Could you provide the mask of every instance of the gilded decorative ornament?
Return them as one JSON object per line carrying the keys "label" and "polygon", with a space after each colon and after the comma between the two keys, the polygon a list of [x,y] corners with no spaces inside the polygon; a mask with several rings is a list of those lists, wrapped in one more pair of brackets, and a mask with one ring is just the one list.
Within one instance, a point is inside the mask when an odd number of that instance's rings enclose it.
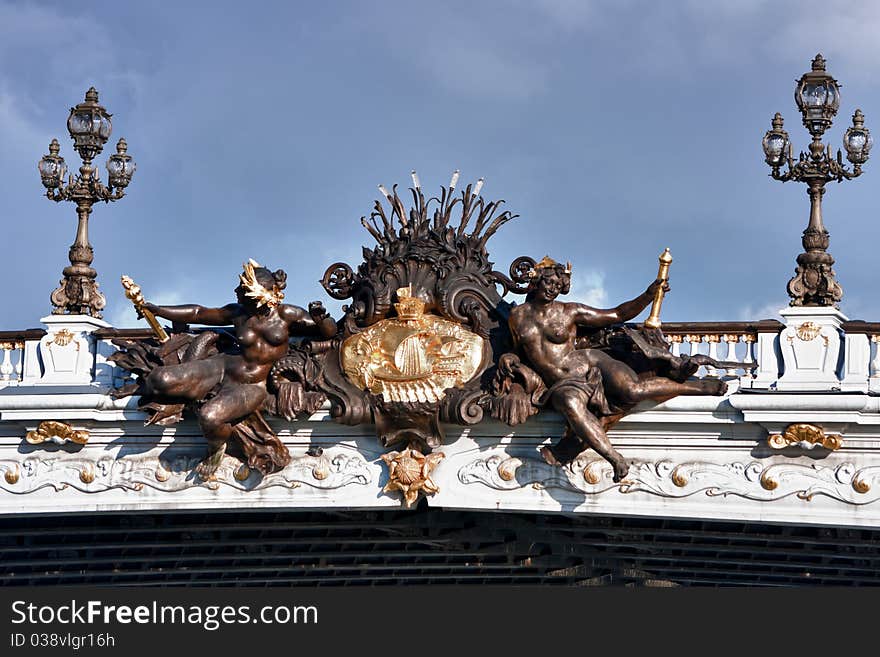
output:
{"label": "gilded decorative ornament", "polygon": [[247,297],[251,299],[255,300],[257,307],[266,306],[271,308],[279,305],[284,300],[284,294],[281,288],[276,284],[270,289],[263,286],[257,279],[255,269],[263,268],[261,264],[250,258],[248,262],[243,264],[243,273],[239,275],[239,279]]}
{"label": "gilded decorative ornament", "polygon": [[160,463],[157,467],[154,473],[155,479],[159,482],[167,482],[171,475],[171,473]]}
{"label": "gilded decorative ornament", "polygon": [[398,289],[397,317],[383,320],[346,339],[341,348],[342,365],[347,376],[360,388],[381,396],[387,402],[422,402],[435,403],[444,398],[446,389],[460,387],[477,374],[483,361],[484,340],[461,325],[424,312],[425,301],[412,296],[411,286]]}
{"label": "gilded decorative ornament", "polygon": [[761,474],[759,481],[762,488],[769,491],[773,491],[778,487],[779,483],[775,477],[771,474],[769,470],[764,470]]}
{"label": "gilded decorative ornament", "polygon": [[74,333],[69,330],[65,328],[56,332],[53,337],[52,343],[62,347],[69,345],[72,341],[74,337]]}
{"label": "gilded decorative ornament", "polygon": [[69,424],[58,421],[49,420],[40,422],[36,430],[28,431],[24,439],[30,444],[38,445],[48,441],[58,444],[62,444],[69,441],[81,445],[87,444],[89,437],[89,431],[73,429]]}
{"label": "gilded decorative ornament", "polygon": [[854,476],[851,484],[853,489],[857,492],[861,494],[866,494],[871,490],[871,486],[866,480],[861,478],[857,476]]}
{"label": "gilded decorative ornament", "polygon": [[511,457],[502,461],[498,466],[498,473],[500,478],[504,481],[511,481],[515,479],[516,471],[523,463],[521,459],[515,457]]}
{"label": "gilded decorative ornament", "polygon": [[410,507],[417,500],[420,490],[432,495],[440,490],[430,477],[437,464],[444,458],[443,452],[436,452],[426,455],[412,448],[407,448],[401,452],[393,451],[381,456],[382,460],[386,463],[389,469],[389,480],[383,489],[385,493],[399,491],[403,494],[405,507]]}
{"label": "gilded decorative ornament", "polygon": [[583,475],[584,480],[589,484],[594,485],[599,484],[602,480],[602,475],[606,465],[605,461],[595,460],[591,462],[584,468]]}
{"label": "gilded decorative ornament", "polygon": [[121,283],[125,291],[125,295],[133,304],[138,313],[146,320],[153,330],[160,342],[167,342],[169,338],[168,334],[160,324],[153,313],[145,307],[146,303],[141,288],[126,274],[121,277]]}
{"label": "gilded decorative ornament", "polygon": [[680,467],[677,467],[672,470],[671,477],[673,484],[677,487],[682,488],[686,487],[688,483],[688,479],[687,477]]}
{"label": "gilded decorative ornament", "polygon": [[20,478],[20,467],[16,464],[12,464],[11,466],[7,467],[3,477],[8,484],[12,485],[16,484]]}
{"label": "gilded decorative ornament", "polygon": [[799,339],[803,341],[811,341],[817,337],[821,330],[821,326],[813,322],[808,321],[803,323],[796,328],[796,334]]}
{"label": "gilded decorative ornament", "polygon": [[842,445],[842,437],[838,434],[826,434],[822,426],[804,423],[790,424],[781,434],[773,434],[768,437],[768,444],[775,449],[781,449],[799,443],[804,442],[814,445],[819,445],[833,451],[839,449]]}
{"label": "gilded decorative ornament", "polygon": [[325,480],[328,476],[330,472],[329,461],[326,457],[319,457],[318,461],[312,469],[312,475],[316,480],[321,481]]}
{"label": "gilded decorative ornament", "polygon": [[96,474],[94,465],[90,463],[86,463],[82,468],[79,473],[79,477],[82,482],[86,484],[90,484],[94,482]]}

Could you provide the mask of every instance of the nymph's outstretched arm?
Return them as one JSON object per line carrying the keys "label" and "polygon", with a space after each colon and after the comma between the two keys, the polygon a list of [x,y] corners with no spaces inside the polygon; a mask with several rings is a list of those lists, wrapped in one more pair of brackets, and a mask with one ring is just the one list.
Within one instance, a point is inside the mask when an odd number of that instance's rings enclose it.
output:
{"label": "nymph's outstretched arm", "polygon": [[238,304],[229,304],[221,308],[209,308],[194,304],[185,305],[163,306],[147,303],[144,307],[157,316],[165,318],[177,323],[188,324],[199,324],[215,326],[224,326],[232,324],[239,308]]}
{"label": "nymph's outstretched arm", "polygon": [[283,319],[288,322],[292,333],[303,336],[330,338],[337,334],[337,326],[335,320],[328,314],[321,303],[316,301],[309,304],[308,312],[299,307],[291,305],[284,305],[279,307],[279,311]]}
{"label": "nymph's outstretched arm", "polygon": [[574,320],[577,325],[596,328],[631,320],[644,310],[653,300],[656,290],[662,285],[665,292],[669,290],[669,283],[658,279],[651,283],[644,293],[611,309],[598,309],[582,304],[566,304],[567,307],[573,308],[575,314]]}

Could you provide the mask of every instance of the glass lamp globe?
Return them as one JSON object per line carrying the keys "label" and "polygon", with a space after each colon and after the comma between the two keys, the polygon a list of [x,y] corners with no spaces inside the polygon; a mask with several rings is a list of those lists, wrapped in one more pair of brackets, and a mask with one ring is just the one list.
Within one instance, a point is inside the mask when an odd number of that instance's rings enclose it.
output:
{"label": "glass lamp globe", "polygon": [[771,121],[772,128],[766,132],[762,142],[766,163],[774,167],[779,167],[785,162],[787,153],[789,146],[789,138],[787,132],[783,129],[783,118],[778,112]]}
{"label": "glass lamp globe", "polygon": [[60,150],[60,146],[57,140],[53,139],[49,147],[49,154],[43,156],[38,164],[38,169],[40,173],[42,184],[49,190],[61,187],[67,171],[66,163],[63,158],[59,154]]}
{"label": "glass lamp globe", "polygon": [[117,188],[124,188],[129,184],[136,169],[136,165],[132,158],[127,152],[127,143],[124,139],[120,139],[117,145],[117,152],[109,157],[107,162],[108,178],[110,185]]}
{"label": "glass lamp globe", "polygon": [[844,147],[847,152],[847,159],[854,164],[862,164],[867,161],[873,142],[870,132],[864,125],[864,116],[861,110],[857,109],[853,116],[853,126],[848,128],[844,134],[843,143]]}
{"label": "glass lamp globe", "polygon": [[68,130],[74,142],[74,147],[85,160],[91,160],[101,152],[112,131],[111,115],[98,103],[98,93],[92,86],[86,93],[84,102],[80,103],[71,109],[67,124]]}
{"label": "glass lamp globe", "polygon": [[814,135],[821,135],[830,125],[839,108],[840,98],[839,86],[836,80],[825,71],[826,62],[821,54],[817,54],[812,63],[810,72],[804,74],[797,83],[794,96],[799,109],[802,113],[804,126]]}

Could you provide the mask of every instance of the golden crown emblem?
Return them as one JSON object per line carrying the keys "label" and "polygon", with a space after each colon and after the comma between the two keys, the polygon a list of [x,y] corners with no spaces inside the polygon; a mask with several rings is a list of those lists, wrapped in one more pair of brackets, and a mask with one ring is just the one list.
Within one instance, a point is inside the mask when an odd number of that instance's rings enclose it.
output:
{"label": "golden crown emblem", "polygon": [[406,321],[418,320],[424,313],[425,303],[422,299],[412,296],[412,288],[411,284],[405,287],[398,288],[397,292],[398,302],[395,306],[399,319]]}
{"label": "golden crown emblem", "polygon": [[[529,278],[535,278],[541,269],[554,268],[562,265],[548,256],[550,255],[546,255],[528,272]],[[564,270],[565,274],[570,275],[572,271],[572,267],[570,262],[566,262]]]}

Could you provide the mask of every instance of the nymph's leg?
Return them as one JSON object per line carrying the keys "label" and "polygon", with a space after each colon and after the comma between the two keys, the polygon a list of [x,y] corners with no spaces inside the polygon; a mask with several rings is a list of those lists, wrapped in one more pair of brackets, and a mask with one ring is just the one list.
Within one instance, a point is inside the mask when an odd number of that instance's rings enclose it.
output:
{"label": "nymph's leg", "polygon": [[173,397],[189,400],[197,400],[202,399],[222,380],[224,368],[224,360],[218,356],[210,358],[173,365],[157,367],[149,373],[143,383],[141,394],[153,395],[161,397]]}
{"label": "nymph's leg", "polygon": [[627,365],[598,350],[591,350],[590,356],[593,364],[600,369],[606,394],[613,402],[626,405],[637,403],[644,400],[660,400],[682,395],[722,395],[726,392],[727,384],[717,379],[688,381],[680,383],[664,377],[654,377],[642,379]]}
{"label": "nymph's leg", "polygon": [[265,389],[259,385],[233,383],[219,390],[217,395],[203,405],[198,412],[198,419],[204,435],[208,442],[208,455],[198,466],[197,471],[204,480],[213,477],[223,458],[227,444],[234,434],[234,423],[244,418],[262,405],[266,395]]}
{"label": "nymph's leg", "polygon": [[542,448],[541,452],[547,462],[553,465],[561,465],[571,462],[584,448],[591,447],[614,467],[614,481],[619,482],[627,475],[629,467],[621,454],[617,452],[610,442],[598,419],[587,410],[587,400],[583,392],[570,388],[558,391],[552,398],[553,407],[566,418],[570,429],[581,442],[581,450],[573,453],[565,437],[555,446]]}

